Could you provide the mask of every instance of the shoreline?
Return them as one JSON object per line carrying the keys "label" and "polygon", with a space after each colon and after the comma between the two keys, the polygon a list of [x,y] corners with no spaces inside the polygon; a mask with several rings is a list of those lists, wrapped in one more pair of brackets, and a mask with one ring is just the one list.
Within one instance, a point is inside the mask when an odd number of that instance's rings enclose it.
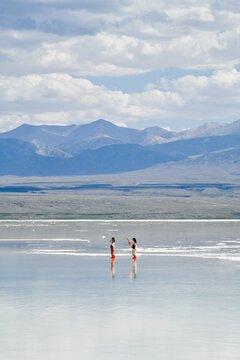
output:
{"label": "shoreline", "polygon": [[56,219],[52,218],[54,219],[0,219],[0,223],[3,222],[57,222],[156,222],[175,223],[186,222],[190,223],[199,222],[197,223],[222,222],[240,222],[240,219],[186,219]]}

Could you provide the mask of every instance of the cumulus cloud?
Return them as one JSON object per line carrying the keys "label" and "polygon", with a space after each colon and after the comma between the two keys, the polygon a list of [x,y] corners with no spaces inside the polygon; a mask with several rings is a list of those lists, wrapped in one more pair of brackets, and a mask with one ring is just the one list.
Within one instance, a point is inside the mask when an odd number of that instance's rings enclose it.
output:
{"label": "cumulus cloud", "polygon": [[[232,12],[233,2],[226,3],[225,8],[219,7],[217,1],[208,2],[203,0],[197,3],[190,0],[181,2],[164,0],[160,1],[152,0],[148,1],[103,1],[99,10],[98,2],[74,1],[57,3],[53,2],[35,2],[35,6],[28,8],[26,1],[18,1],[14,0],[12,10],[8,9],[8,16],[2,19],[12,19],[12,23],[6,24],[0,36],[0,70],[2,74],[17,75],[29,73],[66,72],[78,75],[124,75],[135,74],[150,70],[163,69],[172,66],[190,69],[218,69],[226,67],[233,67],[239,63],[240,10]],[[14,11],[16,4],[22,4],[23,8],[18,15]]]}
{"label": "cumulus cloud", "polygon": [[166,13],[170,19],[176,20],[180,20],[186,22],[193,20],[201,21],[206,22],[210,21],[210,22],[214,21],[214,17],[211,11],[208,7],[191,7],[189,8],[179,8],[181,9],[171,8],[166,11]]}
{"label": "cumulus cloud", "polygon": [[166,126],[177,121],[190,120],[214,119],[224,120],[230,117],[239,116],[240,84],[240,72],[235,70],[216,71],[210,76],[186,76],[170,81],[162,80],[159,87],[152,85],[142,92],[129,94],[118,91],[112,91],[103,86],[94,85],[91,81],[80,78],[75,78],[67,74],[28,75],[20,77],[0,77],[0,88],[1,108],[9,111],[9,115],[4,112],[0,113],[0,126],[4,124],[4,129],[23,122],[29,122],[33,124],[64,124],[79,123],[104,118],[117,123],[125,123],[129,125],[138,123],[144,123],[150,126],[155,122],[159,121]]}
{"label": "cumulus cloud", "polygon": [[239,118],[240,85],[240,72],[235,69],[230,70],[219,70],[214,72],[211,77],[203,76],[186,76],[172,81],[170,85],[171,90],[181,94],[185,101],[186,105],[185,113],[187,118],[198,119],[225,120],[230,118],[235,119]]}
{"label": "cumulus cloud", "polygon": [[[6,107],[6,103],[11,108],[19,111],[23,103],[26,110],[28,109],[28,114],[34,114],[34,119],[45,121],[59,122],[63,114],[63,123],[74,121],[85,120],[87,116],[93,119],[99,116],[109,118],[118,121],[120,121],[126,118],[131,121],[135,121],[139,118],[155,117],[173,107],[182,106],[182,101],[179,95],[173,92],[165,92],[155,89],[136,94],[126,94],[120,91],[111,91],[103,86],[95,86],[90,80],[74,78],[66,74],[49,74],[47,75],[29,75],[21,77],[0,77],[0,95],[1,101]],[[44,107],[45,111],[43,116],[39,115],[39,110]],[[62,111],[57,116],[57,109]]]}
{"label": "cumulus cloud", "polygon": [[78,75],[110,75],[115,76],[141,73],[147,71],[170,67],[178,67],[192,69],[216,69],[235,66],[239,63],[240,28],[239,30],[220,33],[195,31],[194,36],[188,35],[174,36],[170,39],[166,38],[160,40],[156,39],[147,40],[129,36],[104,33],[100,33],[95,36],[83,36],[71,38],[65,38],[54,35],[47,38],[38,33],[21,32],[17,31],[5,32],[0,39],[0,55],[1,73],[11,75],[21,75],[29,73],[66,72]]}
{"label": "cumulus cloud", "polygon": [[[66,123],[94,120],[101,117],[117,122],[146,121],[166,121],[165,126],[169,125],[168,121],[190,119],[233,119],[238,116],[239,88],[239,72],[236,70],[240,60],[240,8],[235,0],[224,0],[220,2],[216,0],[132,0],[33,0],[10,0],[0,4],[1,21],[0,44],[0,102],[2,110],[0,128],[4,122],[19,124],[20,119],[34,123]],[[212,72],[212,76],[184,76],[173,79],[157,79],[153,84],[149,84],[144,91],[138,91],[134,94],[111,90],[105,86],[98,86],[82,77],[91,76],[129,76],[174,67],[191,70],[207,70]]]}

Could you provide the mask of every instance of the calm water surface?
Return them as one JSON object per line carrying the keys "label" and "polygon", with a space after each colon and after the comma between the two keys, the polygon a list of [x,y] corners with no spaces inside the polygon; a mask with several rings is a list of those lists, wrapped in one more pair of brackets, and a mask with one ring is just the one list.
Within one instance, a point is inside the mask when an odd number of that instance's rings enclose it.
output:
{"label": "calm water surface", "polygon": [[[0,357],[5,360],[72,359],[107,359],[190,359],[240,359],[240,223],[223,223],[105,222],[7,222],[1,221],[0,227]],[[138,238],[138,255],[136,264],[131,258],[131,251],[126,240],[126,236]],[[116,237],[116,258],[113,264],[110,258],[109,237]]]}

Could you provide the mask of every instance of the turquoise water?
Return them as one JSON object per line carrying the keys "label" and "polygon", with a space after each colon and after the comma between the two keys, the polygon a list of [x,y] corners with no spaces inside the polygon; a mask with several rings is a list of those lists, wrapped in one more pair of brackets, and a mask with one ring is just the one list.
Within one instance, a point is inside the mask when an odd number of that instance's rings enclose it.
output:
{"label": "turquoise water", "polygon": [[[240,223],[179,223],[149,222],[145,223],[107,222],[0,222],[0,355],[3,360],[40,359],[149,359],[153,358],[172,359],[239,359],[240,349],[240,242],[239,237]],[[136,236],[138,241],[138,254],[136,263],[131,260],[131,251],[126,240],[127,236],[131,237]],[[116,258],[113,264],[110,258],[109,237],[116,236]]]}

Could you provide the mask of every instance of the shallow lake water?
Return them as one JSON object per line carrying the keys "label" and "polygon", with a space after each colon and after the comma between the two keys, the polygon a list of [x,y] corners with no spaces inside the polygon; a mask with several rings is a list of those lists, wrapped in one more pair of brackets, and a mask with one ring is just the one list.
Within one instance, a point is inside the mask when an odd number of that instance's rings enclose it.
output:
{"label": "shallow lake water", "polygon": [[[172,222],[62,221],[0,221],[0,355],[3,360],[78,359],[151,359],[151,358],[195,360],[210,359],[239,359],[240,345],[240,222]],[[137,262],[132,261],[131,252],[126,237],[137,237]],[[116,239],[116,257],[113,263],[110,257],[109,240],[113,235]]]}

